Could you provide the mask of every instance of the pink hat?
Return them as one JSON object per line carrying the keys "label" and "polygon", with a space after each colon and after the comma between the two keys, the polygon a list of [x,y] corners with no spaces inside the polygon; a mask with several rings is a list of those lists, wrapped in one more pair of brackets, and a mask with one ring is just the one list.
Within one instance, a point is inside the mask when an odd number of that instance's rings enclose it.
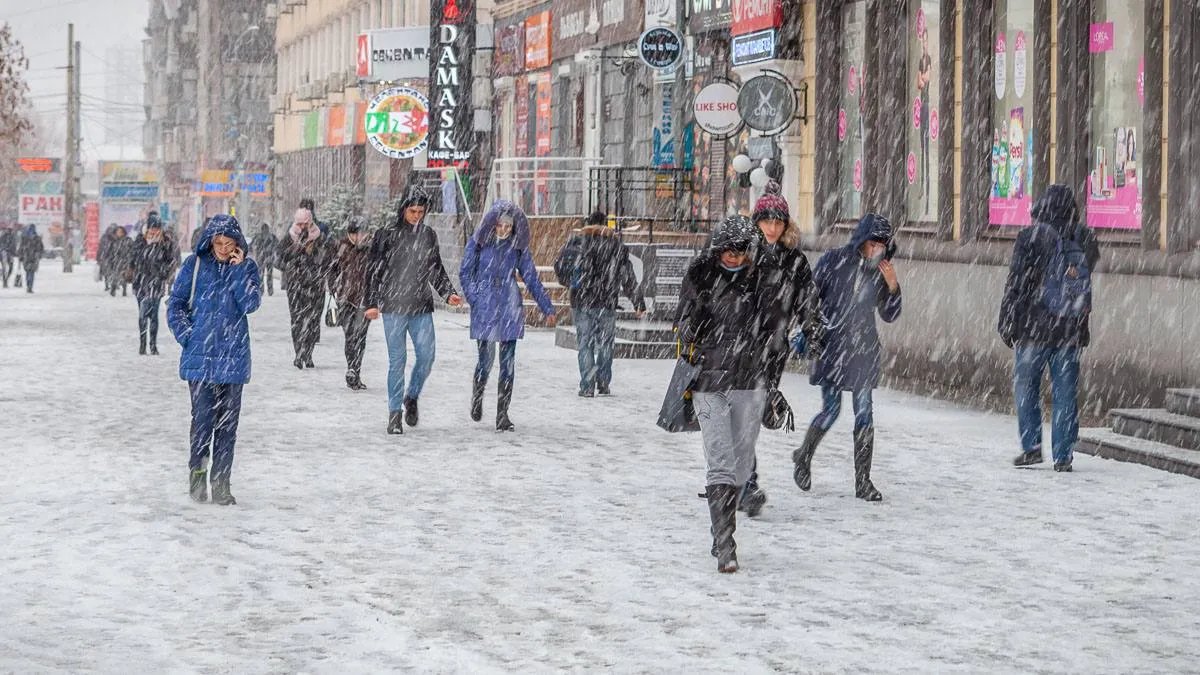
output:
{"label": "pink hat", "polygon": [[790,220],[789,206],[786,200],[780,195],[781,187],[778,182],[772,180],[767,185],[763,194],[755,204],[752,218],[755,223],[768,219],[776,219],[786,222]]}

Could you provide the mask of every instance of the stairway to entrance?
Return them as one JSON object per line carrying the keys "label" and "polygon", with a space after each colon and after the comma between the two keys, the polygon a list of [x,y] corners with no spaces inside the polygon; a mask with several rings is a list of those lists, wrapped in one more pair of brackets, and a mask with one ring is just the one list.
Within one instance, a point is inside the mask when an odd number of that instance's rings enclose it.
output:
{"label": "stairway to entrance", "polygon": [[1104,458],[1141,464],[1158,469],[1200,478],[1200,389],[1167,389],[1165,409],[1117,409],[1109,412],[1111,428],[1081,429],[1077,452]]}

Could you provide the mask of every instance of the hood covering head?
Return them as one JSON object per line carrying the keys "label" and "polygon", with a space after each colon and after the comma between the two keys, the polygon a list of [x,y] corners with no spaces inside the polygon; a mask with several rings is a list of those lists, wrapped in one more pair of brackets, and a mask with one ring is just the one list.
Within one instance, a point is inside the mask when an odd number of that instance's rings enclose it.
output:
{"label": "hood covering head", "polygon": [[147,229],[155,227],[162,228],[163,224],[159,215],[156,211],[150,211],[147,217],[146,224]]}
{"label": "hood covering head", "polygon": [[34,236],[39,235],[35,224],[31,224],[26,227],[25,234],[27,235]]}
{"label": "hood covering head", "polygon": [[741,215],[731,215],[716,227],[711,237],[710,244],[712,250],[718,253],[728,250],[744,251],[753,254],[761,239],[761,233],[758,227],[748,217]]}
{"label": "hood covering head", "polygon": [[883,216],[873,213],[867,213],[859,222],[850,240],[850,245],[855,249],[859,249],[865,242],[874,241],[884,244],[886,248],[885,259],[890,259],[894,256],[898,249],[895,239],[895,232],[889,221]]}
{"label": "hood covering head", "polygon": [[591,213],[585,220],[585,226],[605,226],[607,222],[607,215],[602,211],[598,210]]}
{"label": "hood covering head", "polygon": [[1059,227],[1075,223],[1078,212],[1075,196],[1071,187],[1063,184],[1053,184],[1048,187],[1035,203],[1032,209],[1032,215],[1035,222]]}
{"label": "hood covering head", "polygon": [[777,219],[787,223],[790,219],[789,205],[781,194],[781,187],[779,183],[772,180],[767,185],[763,194],[755,204],[752,219],[755,224],[767,219]]}
{"label": "hood covering head", "polygon": [[244,251],[249,248],[246,240],[235,217],[229,215],[221,214],[209,219],[201,234],[195,250],[196,255],[213,257],[212,241],[216,236],[221,235],[234,239],[238,247]]}
{"label": "hood covering head", "polygon": [[431,198],[428,192],[418,186],[414,186],[409,188],[405,195],[397,207],[397,224],[407,223],[404,219],[405,211],[412,206],[421,206],[428,210]]}
{"label": "hood covering head", "polygon": [[521,250],[528,250],[531,238],[531,231],[529,222],[524,212],[513,202],[506,200],[497,200],[485,215],[471,239],[478,245],[486,245],[494,241],[496,225],[502,216],[507,215],[513,219],[513,232],[511,236],[514,248]]}

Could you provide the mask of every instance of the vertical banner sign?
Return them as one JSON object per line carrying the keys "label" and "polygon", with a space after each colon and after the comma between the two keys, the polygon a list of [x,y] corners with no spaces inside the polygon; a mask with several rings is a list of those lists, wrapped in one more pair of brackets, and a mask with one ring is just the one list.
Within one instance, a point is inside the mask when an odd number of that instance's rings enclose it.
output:
{"label": "vertical banner sign", "polygon": [[431,0],[431,44],[433,51],[430,60],[430,133],[428,149],[428,163],[430,167],[447,166],[467,167],[473,154],[474,144],[472,92],[473,76],[472,64],[475,50],[476,0]]}

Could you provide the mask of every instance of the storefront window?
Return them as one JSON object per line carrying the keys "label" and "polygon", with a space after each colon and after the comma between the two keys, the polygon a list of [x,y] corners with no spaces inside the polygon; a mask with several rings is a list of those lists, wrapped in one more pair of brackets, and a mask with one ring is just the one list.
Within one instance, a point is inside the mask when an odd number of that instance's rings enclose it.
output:
{"label": "storefront window", "polygon": [[912,90],[906,171],[909,188],[907,202],[908,220],[915,222],[935,222],[938,199],[938,155],[936,143],[940,133],[939,106],[940,75],[938,57],[940,50],[940,0],[921,0],[910,4],[909,14],[910,38],[908,52],[908,67]]}
{"label": "storefront window", "polygon": [[991,192],[989,206],[990,221],[992,225],[1023,226],[1031,224],[1031,186],[1033,174],[1034,145],[1034,84],[1029,77],[1033,70],[1031,59],[1034,37],[1034,0],[996,0],[996,29],[993,42],[995,50],[995,93],[997,98],[994,110],[993,144],[991,162]]}
{"label": "storefront window", "polygon": [[842,8],[842,88],[841,103],[838,113],[838,133],[840,157],[839,190],[839,220],[858,220],[862,214],[862,196],[864,171],[863,158],[866,131],[865,124],[864,68],[865,54],[866,2],[849,2]]}
{"label": "storefront window", "polygon": [[1091,118],[1093,138],[1087,200],[1087,221],[1091,227],[1131,230],[1140,230],[1142,218],[1141,172],[1139,167],[1144,95],[1144,4],[1139,0],[1098,0],[1095,4],[1094,22],[1089,29],[1089,51],[1092,63],[1092,109]]}

